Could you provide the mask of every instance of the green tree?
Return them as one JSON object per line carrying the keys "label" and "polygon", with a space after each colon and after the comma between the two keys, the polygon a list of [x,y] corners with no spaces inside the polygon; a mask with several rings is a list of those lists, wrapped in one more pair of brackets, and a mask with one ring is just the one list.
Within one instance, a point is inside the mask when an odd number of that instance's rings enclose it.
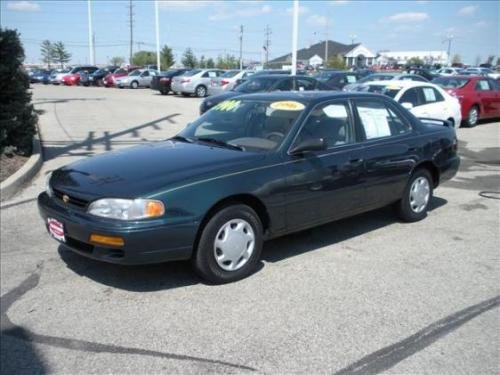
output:
{"label": "green tree", "polygon": [[215,64],[213,59],[212,58],[208,58],[206,62],[206,68],[211,69],[215,67]]}
{"label": "green tree", "polygon": [[114,66],[120,66],[125,63],[125,59],[124,58],[119,56],[115,56],[110,59],[110,64]]}
{"label": "green tree", "polygon": [[155,53],[151,51],[146,51],[142,50],[142,51],[135,52],[133,56],[132,57],[131,64],[137,66],[151,65],[156,64],[156,53]]}
{"label": "green tree", "polygon": [[6,147],[16,147],[18,153],[28,154],[31,150],[33,136],[36,132],[36,126],[37,117],[31,103],[31,95],[28,91],[29,85],[29,80],[26,72],[22,69],[22,65],[24,58],[24,51],[19,38],[19,35],[16,30],[4,29],[0,28],[0,153],[3,153]]}
{"label": "green tree", "polygon": [[459,54],[455,54],[452,59],[452,64],[461,64],[462,60],[460,55]]}
{"label": "green tree", "polygon": [[164,70],[168,70],[171,66],[175,64],[175,60],[173,54],[172,49],[166,45],[164,45],[160,53],[160,58],[161,66]]}
{"label": "green tree", "polygon": [[201,68],[206,68],[206,61],[204,55],[201,55],[201,56],[198,62],[198,66]]}
{"label": "green tree", "polygon": [[59,41],[60,42],[56,42],[53,46],[54,57],[53,61],[59,63],[61,67],[62,68],[63,68],[65,63],[68,63],[71,59],[72,54],[68,52],[65,47],[63,42]]}
{"label": "green tree", "polygon": [[191,48],[187,48],[184,53],[181,61],[185,68],[195,68],[197,65],[197,60]]}
{"label": "green tree", "polygon": [[239,62],[234,55],[232,55],[226,54],[225,56],[219,55],[217,59],[216,66],[217,68],[222,69],[234,69],[238,67],[239,66]]}
{"label": "green tree", "polygon": [[326,66],[329,68],[340,69],[344,69],[346,68],[344,60],[342,56],[343,55],[337,54],[335,55],[330,57],[327,62]]}
{"label": "green tree", "polygon": [[51,41],[47,40],[45,40],[41,43],[41,47],[40,51],[42,59],[41,59],[43,63],[47,65],[50,70],[50,65],[54,60],[54,47]]}
{"label": "green tree", "polygon": [[410,66],[414,65],[417,66],[422,66],[424,65],[424,61],[421,58],[417,57],[412,57],[407,61],[407,65]]}

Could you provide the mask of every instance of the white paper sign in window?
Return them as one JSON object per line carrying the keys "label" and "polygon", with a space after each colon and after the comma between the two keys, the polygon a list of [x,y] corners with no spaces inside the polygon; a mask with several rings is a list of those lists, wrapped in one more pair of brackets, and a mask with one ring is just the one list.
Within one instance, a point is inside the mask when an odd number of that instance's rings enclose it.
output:
{"label": "white paper sign in window", "polygon": [[387,119],[388,115],[386,108],[374,108],[358,106],[358,112],[362,122],[365,132],[367,140],[368,139],[390,136],[391,134],[390,127]]}
{"label": "white paper sign in window", "polygon": [[435,92],[433,88],[423,88],[423,91],[426,103],[427,102],[435,102],[437,101]]}
{"label": "white paper sign in window", "polygon": [[355,83],[356,81],[356,77],[351,75],[347,75],[346,78],[347,82],[350,83]]}
{"label": "white paper sign in window", "polygon": [[212,78],[217,77],[217,76],[216,72],[208,72],[208,76]]}

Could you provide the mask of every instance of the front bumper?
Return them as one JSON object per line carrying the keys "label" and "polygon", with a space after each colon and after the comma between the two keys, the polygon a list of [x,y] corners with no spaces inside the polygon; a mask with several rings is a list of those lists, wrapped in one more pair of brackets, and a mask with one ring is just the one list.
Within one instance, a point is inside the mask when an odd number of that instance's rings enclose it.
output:
{"label": "front bumper", "polygon": [[[64,234],[66,242],[60,244],[83,256],[105,262],[127,265],[157,263],[175,260],[190,259],[197,230],[196,223],[188,221],[176,223],[169,223],[164,220],[125,222],[114,220],[108,220],[90,215],[79,209],[69,207],[55,198],[49,197],[47,193],[43,192],[38,197],[39,212],[47,227],[47,218],[53,218],[64,224]],[[124,238],[124,246],[116,247],[92,244],[89,240],[91,233]]]}

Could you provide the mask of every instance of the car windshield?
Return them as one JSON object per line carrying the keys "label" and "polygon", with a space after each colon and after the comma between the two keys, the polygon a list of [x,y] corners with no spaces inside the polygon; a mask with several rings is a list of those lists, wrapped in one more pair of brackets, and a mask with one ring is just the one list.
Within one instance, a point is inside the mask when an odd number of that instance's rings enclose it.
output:
{"label": "car windshield", "polygon": [[220,76],[220,77],[225,78],[231,78],[235,76],[240,72],[238,71],[227,71],[227,72]]}
{"label": "car windshield", "polygon": [[394,78],[394,75],[374,74],[372,74],[359,80],[358,83],[363,83],[373,81],[383,81],[390,80]]}
{"label": "car windshield", "polygon": [[141,71],[137,70],[135,70],[133,71],[127,75],[131,76],[139,76],[141,73]]}
{"label": "car windshield", "polygon": [[201,72],[203,70],[198,69],[195,69],[188,71],[183,74],[182,75],[182,76],[189,77],[193,76]]}
{"label": "car windshield", "polygon": [[114,73],[115,74],[119,74],[128,72],[127,71],[127,70],[123,68],[121,68],[117,69]]}
{"label": "car windshield", "polygon": [[321,81],[326,80],[328,80],[334,75],[339,73],[335,71],[327,71],[321,70],[315,77],[315,78]]}
{"label": "car windshield", "polygon": [[301,102],[289,100],[261,100],[237,99],[224,101],[217,105],[186,127],[177,137],[181,137],[186,141],[212,144],[221,147],[234,148],[248,152],[268,152],[279,147],[290,131],[293,125],[306,106]]}
{"label": "car windshield", "polygon": [[96,75],[103,74],[107,73],[109,71],[106,69],[99,69],[94,72]]}
{"label": "car windshield", "polygon": [[261,92],[269,90],[274,83],[278,80],[278,78],[262,77],[253,77],[235,88],[234,91],[244,93],[248,93]]}
{"label": "car windshield", "polygon": [[441,77],[433,80],[432,83],[434,83],[440,86],[445,89],[458,89],[464,87],[469,81],[470,80],[463,78],[445,77]]}

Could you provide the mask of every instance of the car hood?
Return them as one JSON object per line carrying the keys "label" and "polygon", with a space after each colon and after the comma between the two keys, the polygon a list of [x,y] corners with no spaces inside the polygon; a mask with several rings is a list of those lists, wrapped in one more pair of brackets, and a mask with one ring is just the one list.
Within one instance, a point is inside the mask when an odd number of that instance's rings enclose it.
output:
{"label": "car hood", "polygon": [[254,167],[257,162],[265,159],[265,155],[234,150],[202,144],[181,142],[170,140],[162,142],[147,144],[122,150],[111,152],[86,159],[73,163],[54,171],[51,178],[51,188],[83,200],[89,201],[105,197],[127,198],[146,197],[163,190],[237,171],[243,168]]}

